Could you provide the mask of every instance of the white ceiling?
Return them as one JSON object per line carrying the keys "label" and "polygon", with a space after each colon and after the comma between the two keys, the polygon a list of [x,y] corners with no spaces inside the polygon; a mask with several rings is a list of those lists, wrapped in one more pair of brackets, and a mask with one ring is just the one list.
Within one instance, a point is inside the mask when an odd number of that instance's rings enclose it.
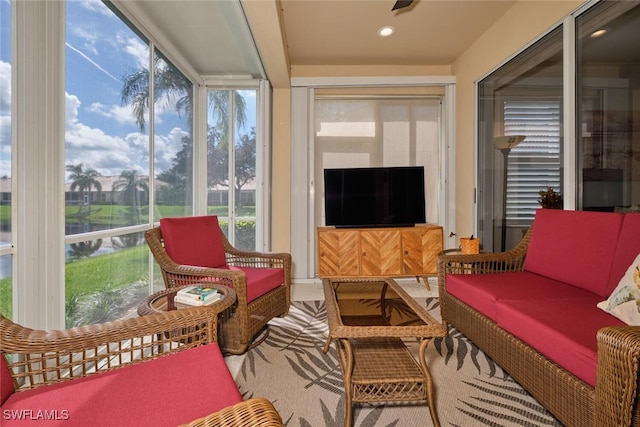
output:
{"label": "white ceiling", "polygon": [[[282,0],[282,6],[291,63],[295,65],[449,65],[516,2],[513,1],[449,0],[445,1],[427,0],[416,0],[410,7],[391,12],[395,0]],[[396,30],[392,36],[384,38],[377,35],[377,31],[384,26],[392,26]]]}
{"label": "white ceiling", "polygon": [[[516,1],[456,0],[417,0],[408,8],[391,12],[395,0],[241,0],[122,0],[116,3],[136,15],[136,19],[164,45],[170,44],[169,57],[180,56],[190,64],[194,72],[201,76],[236,76],[258,78],[263,74],[262,65],[265,61],[260,61],[251,33],[261,38],[278,37],[290,65],[449,65],[501,16],[513,5]],[[259,22],[254,12],[250,30],[246,23],[244,9],[270,4],[279,13],[275,16],[283,21],[283,29],[274,18],[265,33],[265,22]],[[377,30],[384,25],[392,25],[396,31],[391,37],[382,38],[377,35]],[[263,46],[272,41],[255,39],[257,46]]]}

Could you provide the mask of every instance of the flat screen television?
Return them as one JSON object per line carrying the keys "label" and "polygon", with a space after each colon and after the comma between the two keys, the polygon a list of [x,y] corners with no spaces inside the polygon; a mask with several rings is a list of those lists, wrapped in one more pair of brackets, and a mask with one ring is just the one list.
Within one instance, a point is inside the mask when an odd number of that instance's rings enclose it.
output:
{"label": "flat screen television", "polygon": [[425,203],[424,166],[410,166],[408,167],[381,167],[324,169],[325,220],[326,226],[347,227],[395,227],[412,226],[426,222]]}

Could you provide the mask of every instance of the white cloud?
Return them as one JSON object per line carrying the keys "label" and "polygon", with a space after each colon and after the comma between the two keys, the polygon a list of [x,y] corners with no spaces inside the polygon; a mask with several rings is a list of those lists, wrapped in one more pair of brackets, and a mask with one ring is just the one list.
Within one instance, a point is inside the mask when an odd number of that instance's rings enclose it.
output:
{"label": "white cloud", "polygon": [[155,144],[155,163],[154,167],[156,173],[170,169],[172,166],[172,162],[178,151],[180,151],[182,147],[182,138],[189,135],[189,133],[182,129],[175,127],[166,136],[160,135],[156,135],[154,140]]}
{"label": "white cloud", "polygon": [[[102,129],[90,127],[78,121],[77,114],[81,104],[77,96],[66,94],[67,121],[66,126],[66,150],[65,155],[67,164],[75,164],[82,163],[86,167],[91,168],[106,176],[117,176],[124,170],[136,169],[140,174],[148,175],[149,171],[149,141],[148,136],[139,132],[131,132],[122,137],[107,134]],[[155,135],[155,167],[157,172],[169,169],[176,154],[182,148],[182,138],[190,134],[183,129],[175,127],[165,135]],[[121,123],[133,123],[132,114],[128,107],[113,107],[109,109],[105,106],[98,103],[93,103],[89,110],[111,120],[115,120]]]}
{"label": "white cloud", "polygon": [[100,0],[66,0],[69,1],[78,1],[82,6],[84,8],[90,11],[106,16],[113,16],[113,12]]}
{"label": "white cloud", "polygon": [[6,62],[0,61],[0,115],[10,115],[11,113],[11,64]]}
{"label": "white cloud", "polygon": [[11,176],[11,116],[0,116],[0,176]]}
{"label": "white cloud", "polygon": [[122,50],[130,55],[136,61],[137,67],[147,69],[149,66],[149,52],[148,45],[143,43],[140,39],[131,36],[123,37],[121,34],[116,37],[118,44]]}
{"label": "white cloud", "polygon": [[[106,118],[111,119],[121,124],[137,126],[133,112],[132,106],[128,105],[122,106],[116,105],[108,106],[98,102],[93,102],[87,109],[87,111],[100,115]],[[148,114],[145,112],[145,123],[148,123]]]}

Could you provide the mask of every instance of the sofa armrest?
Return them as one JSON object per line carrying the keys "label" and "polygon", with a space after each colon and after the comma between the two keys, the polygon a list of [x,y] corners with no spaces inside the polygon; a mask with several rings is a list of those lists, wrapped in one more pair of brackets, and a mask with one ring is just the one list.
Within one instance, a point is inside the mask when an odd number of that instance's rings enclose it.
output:
{"label": "sofa armrest", "polygon": [[206,306],[184,309],[99,324],[83,326],[64,330],[34,330],[14,323],[0,315],[0,351],[5,358],[13,379],[15,390],[24,390],[111,370],[122,366],[156,358],[197,346],[217,341],[217,313]]}
{"label": "sofa armrest", "polygon": [[603,327],[597,334],[598,347],[597,382],[595,394],[596,414],[596,426],[626,426],[631,425],[632,419],[637,421],[640,416],[637,401],[638,376],[640,361],[640,327],[635,326],[621,327]]}
{"label": "sofa armrest", "polygon": [[530,227],[526,234],[516,247],[507,251],[501,252],[486,252],[475,254],[463,254],[456,250],[443,250],[438,256],[437,264],[438,266],[438,280],[440,289],[444,289],[446,285],[446,274],[482,274],[513,271],[522,271],[524,266],[524,262],[532,232],[532,227]]}
{"label": "sofa armrest", "polygon": [[221,410],[202,418],[193,421],[182,427],[212,427],[216,426],[225,427],[279,427],[284,425],[279,414],[268,400],[261,398],[252,398]]}

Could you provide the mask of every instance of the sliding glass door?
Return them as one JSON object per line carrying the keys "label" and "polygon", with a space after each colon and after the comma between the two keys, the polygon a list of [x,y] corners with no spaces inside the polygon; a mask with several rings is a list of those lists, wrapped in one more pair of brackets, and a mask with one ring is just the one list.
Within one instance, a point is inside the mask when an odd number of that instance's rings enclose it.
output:
{"label": "sliding glass door", "polygon": [[513,59],[479,83],[478,174],[477,200],[479,216],[478,233],[484,250],[502,250],[510,248],[517,244],[532,221],[538,205],[539,191],[549,188],[562,192],[562,107],[563,103],[562,32],[561,27],[550,33],[532,47]]}
{"label": "sliding glass door", "polygon": [[585,210],[632,212],[640,212],[640,115],[640,56],[638,52],[640,16],[639,2],[602,2],[576,19],[577,116],[577,181],[579,185],[578,206]]}

